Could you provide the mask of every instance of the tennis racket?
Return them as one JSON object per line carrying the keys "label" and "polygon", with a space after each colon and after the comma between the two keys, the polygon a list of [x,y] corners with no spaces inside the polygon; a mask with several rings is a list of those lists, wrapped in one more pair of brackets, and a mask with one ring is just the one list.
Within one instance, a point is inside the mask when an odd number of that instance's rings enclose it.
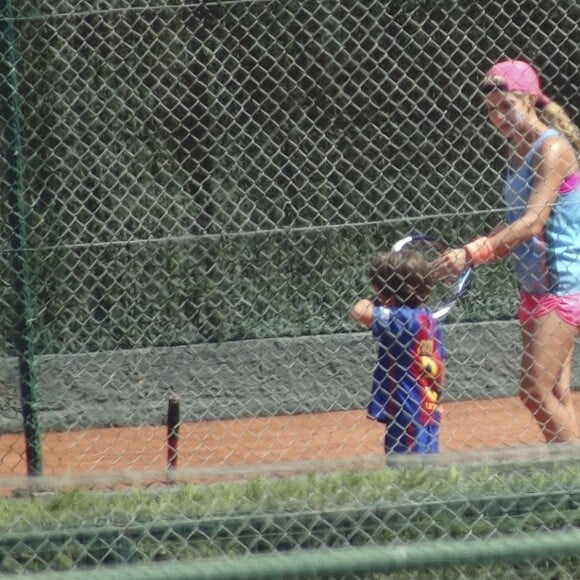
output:
{"label": "tennis racket", "polygon": [[[445,318],[453,307],[466,293],[469,289],[473,274],[473,268],[468,268],[451,279],[441,280],[435,282],[427,304],[436,319],[441,320]],[[451,247],[444,241],[431,236],[419,234],[412,234],[399,240],[393,245],[392,250],[397,252],[403,249],[412,249],[421,253],[429,262],[433,262]]]}

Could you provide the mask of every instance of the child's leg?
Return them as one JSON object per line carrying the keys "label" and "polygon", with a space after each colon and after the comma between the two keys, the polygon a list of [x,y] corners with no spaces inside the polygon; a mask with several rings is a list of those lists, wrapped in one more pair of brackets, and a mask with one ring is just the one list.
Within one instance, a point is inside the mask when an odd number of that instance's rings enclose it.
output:
{"label": "child's leg", "polygon": [[413,447],[412,452],[418,454],[422,454],[439,453],[439,424],[435,423],[427,426],[421,426],[416,429],[415,444]]}
{"label": "child's leg", "polygon": [[439,423],[437,422],[427,426],[417,424],[413,422],[408,422],[405,424],[399,420],[387,426],[387,430],[385,436],[385,454],[403,453],[426,454],[439,452]]}
{"label": "child's leg", "polygon": [[406,426],[401,421],[394,421],[387,425],[385,434],[384,447],[386,454],[403,453],[409,453],[412,446],[413,441],[409,440]]}

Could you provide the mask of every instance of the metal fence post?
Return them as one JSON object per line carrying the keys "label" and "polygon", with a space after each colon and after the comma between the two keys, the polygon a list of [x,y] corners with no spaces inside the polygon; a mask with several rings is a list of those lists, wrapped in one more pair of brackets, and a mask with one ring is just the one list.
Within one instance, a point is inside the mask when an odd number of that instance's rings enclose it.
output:
{"label": "metal fence post", "polygon": [[0,53],[3,57],[0,62],[0,100],[0,115],[4,123],[5,156],[7,164],[7,196],[10,213],[8,219],[12,252],[11,259],[14,276],[16,327],[14,331],[19,367],[22,411],[25,440],[27,471],[29,476],[38,476],[42,474],[42,460],[39,422],[37,408],[36,377],[34,367],[34,342],[32,334],[33,321],[30,270],[24,189],[21,122],[18,98],[17,63],[13,10],[10,0],[1,0],[2,11],[0,21]]}

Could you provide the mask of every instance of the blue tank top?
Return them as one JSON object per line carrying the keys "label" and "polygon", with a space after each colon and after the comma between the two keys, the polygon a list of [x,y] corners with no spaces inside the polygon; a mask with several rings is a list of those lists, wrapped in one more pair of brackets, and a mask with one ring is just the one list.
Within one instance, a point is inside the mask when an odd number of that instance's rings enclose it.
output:
{"label": "blue tank top", "polygon": [[[570,191],[565,193],[560,192],[553,206],[542,235],[535,236],[512,249],[512,257],[514,268],[521,290],[536,294],[570,295],[580,292],[580,184]],[[555,129],[548,129],[534,142],[518,170],[508,170],[503,193],[507,208],[506,221],[508,225],[517,220],[525,211],[533,185],[534,177],[532,166],[534,159],[541,144],[545,139],[559,134]]]}

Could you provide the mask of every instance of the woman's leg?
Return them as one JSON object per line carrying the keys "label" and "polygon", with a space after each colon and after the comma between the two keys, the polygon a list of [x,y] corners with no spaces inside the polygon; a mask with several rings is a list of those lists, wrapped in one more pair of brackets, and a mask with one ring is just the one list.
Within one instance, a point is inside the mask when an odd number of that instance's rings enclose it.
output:
{"label": "woman's leg", "polygon": [[557,398],[568,410],[573,417],[575,414],[571,393],[572,360],[574,346],[573,346],[566,361],[565,362],[558,382],[555,387],[554,394]]}
{"label": "woman's leg", "polygon": [[539,425],[547,442],[565,442],[575,440],[577,436],[576,420],[570,396],[570,369],[573,351],[578,330],[574,327],[567,324],[553,311],[543,316],[529,319],[522,327],[523,351],[520,384],[520,397]]}

